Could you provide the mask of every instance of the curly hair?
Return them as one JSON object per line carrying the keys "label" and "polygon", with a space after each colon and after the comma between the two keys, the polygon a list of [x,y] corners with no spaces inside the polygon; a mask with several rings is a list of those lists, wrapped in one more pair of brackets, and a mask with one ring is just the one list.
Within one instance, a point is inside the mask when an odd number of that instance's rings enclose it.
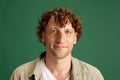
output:
{"label": "curly hair", "polygon": [[54,15],[55,21],[55,23],[59,24],[61,27],[64,27],[66,23],[67,24],[69,21],[71,23],[73,28],[74,28],[75,32],[77,32],[77,39],[78,41],[81,36],[82,32],[82,26],[81,19],[73,13],[70,9],[66,8],[55,8],[57,9],[50,10],[42,14],[44,15],[41,16],[41,20],[40,18],[39,23],[37,27],[37,34],[40,41],[43,42],[41,41],[42,35],[43,31],[44,33],[45,28],[47,25],[52,15],[53,17]]}

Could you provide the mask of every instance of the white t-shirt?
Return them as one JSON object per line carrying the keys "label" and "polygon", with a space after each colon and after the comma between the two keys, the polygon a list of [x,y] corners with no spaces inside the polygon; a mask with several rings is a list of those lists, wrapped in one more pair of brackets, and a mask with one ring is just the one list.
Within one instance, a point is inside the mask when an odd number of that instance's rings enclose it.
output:
{"label": "white t-shirt", "polygon": [[[41,63],[40,67],[42,71],[42,73],[44,80],[57,80],[52,74],[47,67],[44,61],[44,57],[41,61]],[[69,76],[64,80],[70,80],[70,76]]]}

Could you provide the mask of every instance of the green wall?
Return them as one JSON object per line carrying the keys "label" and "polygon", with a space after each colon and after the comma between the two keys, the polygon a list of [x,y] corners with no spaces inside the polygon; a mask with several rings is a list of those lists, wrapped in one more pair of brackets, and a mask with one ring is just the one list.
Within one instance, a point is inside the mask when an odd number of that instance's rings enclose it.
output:
{"label": "green wall", "polygon": [[42,12],[52,8],[62,7],[66,7],[72,9],[77,15],[81,16],[81,17],[83,24],[83,33],[82,37],[78,43],[75,47],[73,51],[73,56],[74,56],[91,64],[97,67],[102,73],[105,79],[106,80],[120,80],[119,76],[120,60],[120,1],[118,0],[0,0],[0,80],[9,80],[9,78],[13,70],[18,66],[22,64],[32,60],[36,58],[39,54],[45,50],[45,47],[40,43],[38,41],[36,34],[36,27],[38,23],[38,21]]}

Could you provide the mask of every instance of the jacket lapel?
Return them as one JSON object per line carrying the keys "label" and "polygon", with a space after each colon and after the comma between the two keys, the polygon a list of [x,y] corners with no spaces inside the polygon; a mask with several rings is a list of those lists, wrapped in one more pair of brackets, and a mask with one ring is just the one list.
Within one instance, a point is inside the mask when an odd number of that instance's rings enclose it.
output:
{"label": "jacket lapel", "polygon": [[77,59],[72,57],[72,69],[71,76],[71,80],[83,80],[82,75],[83,73],[81,69],[82,69],[80,65],[80,63]]}
{"label": "jacket lapel", "polygon": [[43,80],[42,73],[40,67],[40,59],[39,57],[36,61],[36,65],[34,69],[34,72],[32,74],[29,78],[29,80]]}

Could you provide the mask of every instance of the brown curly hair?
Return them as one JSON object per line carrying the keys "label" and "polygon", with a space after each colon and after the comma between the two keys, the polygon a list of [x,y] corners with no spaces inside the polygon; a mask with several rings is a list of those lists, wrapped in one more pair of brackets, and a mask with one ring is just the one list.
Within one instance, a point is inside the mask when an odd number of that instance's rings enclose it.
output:
{"label": "brown curly hair", "polygon": [[57,9],[50,10],[42,14],[44,15],[41,16],[41,20],[40,18],[39,23],[37,27],[37,34],[40,41],[43,42],[41,41],[42,35],[43,31],[44,32],[46,26],[47,26],[49,19],[50,21],[51,16],[54,16],[55,20],[55,22],[61,26],[62,27],[64,27],[66,23],[70,22],[71,23],[73,28],[74,28],[75,32],[77,32],[77,39],[78,41],[81,36],[82,32],[82,26],[81,19],[73,13],[70,9],[66,8],[55,8]]}

